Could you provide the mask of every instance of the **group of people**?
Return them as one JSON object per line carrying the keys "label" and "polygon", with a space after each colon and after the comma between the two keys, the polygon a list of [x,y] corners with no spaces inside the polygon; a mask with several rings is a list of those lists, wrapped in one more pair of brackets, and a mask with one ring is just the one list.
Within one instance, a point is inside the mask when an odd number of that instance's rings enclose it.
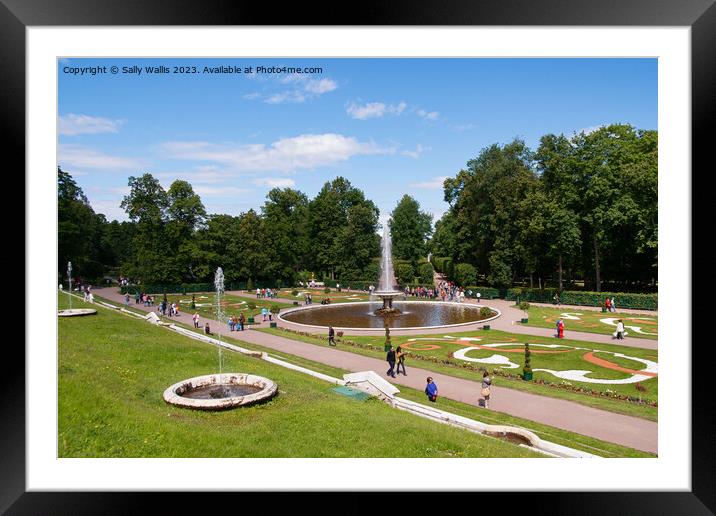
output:
{"label": "group of people", "polygon": [[404,291],[405,297],[412,297],[432,299],[435,297],[435,292],[432,288],[420,287],[405,287]]}
{"label": "group of people", "polygon": [[[405,368],[405,353],[399,345],[396,350],[391,345],[386,358],[390,367],[386,374],[392,378],[396,378],[397,374],[400,374],[400,370],[402,366],[403,376],[408,376]],[[397,362],[397,368],[395,372],[394,369]]]}
{"label": "group of people", "polygon": [[258,299],[265,298],[269,298],[273,299],[278,297],[278,291],[274,289],[266,288],[262,288],[264,289],[257,288],[256,291],[256,298]]}
{"label": "group of people", "polygon": [[607,312],[616,312],[616,302],[615,297],[610,298],[608,296],[605,301],[605,305],[604,305]]}
{"label": "group of people", "polygon": [[[233,315],[229,317],[227,321],[228,325],[230,331],[244,331],[244,327],[246,319],[242,311],[239,316]],[[199,318],[198,317],[198,312],[195,317]]]}
{"label": "group of people", "polygon": [[437,297],[444,301],[457,302],[459,303],[464,302],[466,295],[463,287],[459,287],[450,281],[441,281],[437,287]]}
{"label": "group of people", "polygon": [[312,304],[312,295],[311,293],[308,293],[304,294],[304,303],[305,305],[309,305]]}

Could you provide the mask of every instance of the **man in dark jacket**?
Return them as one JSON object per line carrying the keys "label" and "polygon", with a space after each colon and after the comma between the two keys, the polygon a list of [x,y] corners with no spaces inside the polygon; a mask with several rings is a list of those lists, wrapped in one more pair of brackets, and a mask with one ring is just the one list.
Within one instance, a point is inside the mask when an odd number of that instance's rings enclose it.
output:
{"label": "man in dark jacket", "polygon": [[388,372],[387,370],[387,375],[394,378],[396,377],[394,370],[396,359],[396,354],[394,350],[393,346],[391,346],[387,354],[386,358],[390,366]]}
{"label": "man in dark jacket", "polygon": [[335,332],[332,326],[329,326],[328,338],[329,344],[329,345],[336,346],[336,343],[334,339]]}

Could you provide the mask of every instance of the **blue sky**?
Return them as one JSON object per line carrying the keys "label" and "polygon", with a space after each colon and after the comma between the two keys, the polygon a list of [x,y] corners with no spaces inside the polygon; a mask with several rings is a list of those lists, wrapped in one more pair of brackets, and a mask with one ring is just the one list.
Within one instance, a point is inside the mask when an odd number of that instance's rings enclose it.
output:
{"label": "blue sky", "polygon": [[[384,222],[404,193],[414,196],[437,220],[447,208],[440,185],[444,177],[454,175],[484,147],[521,137],[534,150],[543,134],[588,131],[607,123],[629,123],[641,129],[657,129],[657,59],[135,59],[58,59],[58,164],[74,176],[96,210],[111,219],[127,220],[118,203],[128,191],[128,177],[150,172],[167,188],[176,179],[186,179],[201,196],[208,213],[237,214],[263,205],[267,192],[275,186],[297,188],[313,198],[326,181],[342,174],[378,205]],[[198,73],[140,74],[121,73],[124,66],[195,66]],[[321,74],[256,73],[258,66],[321,67]],[[202,74],[204,67],[223,66],[253,67],[254,73],[228,74]],[[70,70],[105,65],[106,73],[80,75]],[[117,66],[121,72],[112,75],[110,66]]]}

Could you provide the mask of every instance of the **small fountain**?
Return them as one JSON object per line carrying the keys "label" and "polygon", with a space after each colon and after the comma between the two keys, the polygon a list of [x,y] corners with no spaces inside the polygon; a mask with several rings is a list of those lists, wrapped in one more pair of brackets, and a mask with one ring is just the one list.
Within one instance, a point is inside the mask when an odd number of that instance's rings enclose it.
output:
{"label": "small fountain", "polygon": [[374,312],[378,315],[385,317],[394,317],[400,315],[401,311],[393,307],[393,299],[403,294],[394,287],[396,283],[394,273],[392,257],[392,241],[387,224],[384,228],[381,245],[382,251],[381,270],[378,289],[373,294],[381,298],[383,303],[381,308],[379,308]]}
{"label": "small fountain", "polygon": [[[223,410],[252,404],[272,398],[278,392],[277,383],[263,377],[241,373],[222,373],[223,363],[221,331],[223,324],[219,324],[217,341],[219,373],[192,378],[178,382],[165,390],[163,397],[166,402],[173,405],[200,410]],[[217,307],[216,312],[217,320],[223,322],[223,314],[221,302],[221,297],[225,290],[223,269],[219,267],[216,271],[215,276],[216,297]]]}
{"label": "small fountain", "polygon": [[68,293],[68,297],[69,309],[59,310],[58,312],[58,316],[63,317],[80,316],[97,314],[97,310],[93,309],[83,308],[72,309],[72,265],[70,260],[68,263],[67,271],[69,284]]}

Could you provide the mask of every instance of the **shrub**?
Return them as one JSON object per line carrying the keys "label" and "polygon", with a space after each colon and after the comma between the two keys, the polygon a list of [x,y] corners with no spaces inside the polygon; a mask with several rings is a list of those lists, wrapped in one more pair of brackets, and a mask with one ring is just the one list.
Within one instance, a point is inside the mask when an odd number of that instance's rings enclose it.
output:
{"label": "shrub", "polygon": [[[575,291],[562,291],[560,295],[560,303],[568,305],[593,306],[602,306],[606,297],[615,297],[617,309],[641,309],[658,310],[658,294],[638,294],[626,293]],[[527,301],[547,303],[552,303],[554,296],[558,289],[552,288],[541,289],[521,288],[511,288],[506,291],[505,299],[510,300],[518,299]]]}
{"label": "shrub", "polygon": [[248,301],[247,303],[247,307],[252,310],[253,310],[257,307],[256,303],[252,301]]}
{"label": "shrub", "polygon": [[253,282],[251,278],[249,278],[247,282],[246,290],[251,291],[255,289]]}
{"label": "shrub", "polygon": [[455,270],[454,279],[457,284],[462,286],[469,285],[476,283],[477,279],[477,272],[476,268],[472,265],[467,263],[460,263],[455,266]]}
{"label": "shrub", "polygon": [[400,262],[395,264],[394,269],[396,278],[400,285],[403,285],[407,283],[411,283],[414,279],[415,271],[410,263],[404,262]]}
{"label": "shrub", "polygon": [[422,263],[419,268],[419,282],[429,284],[433,284],[434,272],[433,266],[429,263]]}
{"label": "shrub", "polygon": [[331,289],[328,287],[327,286],[324,290],[324,294],[325,293],[327,294],[331,292]]}
{"label": "shrub", "polygon": [[274,314],[278,314],[280,311],[280,306],[276,304],[271,304],[273,305],[270,305],[269,311]]}
{"label": "shrub", "polygon": [[493,313],[491,309],[487,307],[484,307],[480,308],[480,316],[483,318],[487,318],[491,316],[492,316]]}

